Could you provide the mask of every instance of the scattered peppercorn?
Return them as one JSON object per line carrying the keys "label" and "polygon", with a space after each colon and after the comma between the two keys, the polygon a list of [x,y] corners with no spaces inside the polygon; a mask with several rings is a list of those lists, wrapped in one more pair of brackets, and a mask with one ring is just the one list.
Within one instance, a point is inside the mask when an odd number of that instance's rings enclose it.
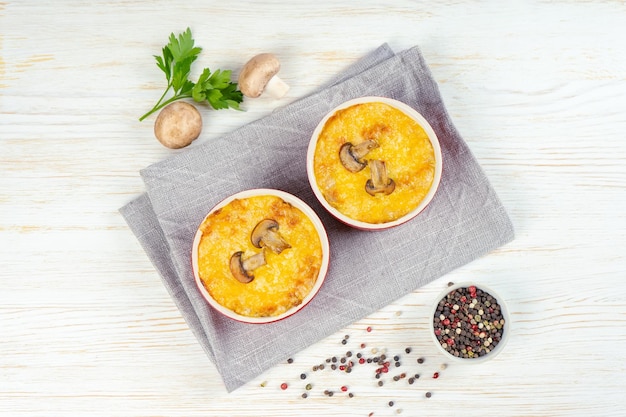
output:
{"label": "scattered peppercorn", "polygon": [[286,390],[288,388],[288,384],[286,383],[282,383],[280,386],[280,387],[282,390]]}
{"label": "scattered peppercorn", "polygon": [[424,358],[421,357],[417,359],[417,362],[420,364],[424,363]]}
{"label": "scattered peppercorn", "polygon": [[389,401],[388,405],[390,406],[388,407],[393,407],[394,406],[394,402],[393,401]]}
{"label": "scattered peppercorn", "polygon": [[426,398],[431,398],[432,394],[431,392],[426,392],[425,395]]}
{"label": "scattered peppercorn", "polygon": [[300,376],[300,377],[302,380],[306,379],[307,375],[304,373],[303,372]]}
{"label": "scattered peppercorn", "polygon": [[287,361],[287,363],[291,364],[292,362],[293,364],[293,358],[288,358]]}
{"label": "scattered peppercorn", "polygon": [[408,346],[405,350],[405,353],[409,354],[411,352],[411,348],[409,347]]}
{"label": "scattered peppercorn", "polygon": [[311,390],[312,388],[312,383],[311,385],[310,383],[306,385],[305,388],[307,390]]}
{"label": "scattered peppercorn", "polygon": [[439,374],[438,372],[434,372],[433,376],[431,377],[434,379],[435,379],[439,378]]}

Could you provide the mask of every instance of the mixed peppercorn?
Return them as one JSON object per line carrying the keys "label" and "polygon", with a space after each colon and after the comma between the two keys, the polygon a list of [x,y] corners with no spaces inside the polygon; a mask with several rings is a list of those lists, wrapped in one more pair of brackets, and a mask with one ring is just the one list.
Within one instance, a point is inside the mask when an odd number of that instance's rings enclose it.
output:
{"label": "mixed peppercorn", "polygon": [[[310,397],[312,392],[316,392],[315,380],[309,372],[316,373],[322,371],[349,374],[357,367],[362,366],[367,373],[370,368],[377,387],[383,387],[385,382],[396,383],[403,381],[409,385],[413,385],[420,377],[420,373],[406,371],[412,365],[418,367],[420,371],[427,372],[425,364],[426,360],[423,356],[415,357],[410,355],[414,350],[410,347],[404,348],[403,353],[389,354],[385,348],[368,348],[366,343],[357,343],[354,350],[348,350],[338,355],[329,356],[320,363],[309,366],[307,371],[299,373],[299,380],[306,381],[300,394],[301,398],[306,399]],[[353,398],[356,394],[349,385],[344,384],[332,389],[327,387],[319,392],[325,397],[332,397],[338,395]],[[297,389],[294,381],[280,383],[280,390]],[[394,407],[395,401],[388,401],[387,406],[393,407],[397,414],[402,413],[402,408]],[[346,335],[339,341],[342,346],[347,346],[351,335]],[[438,371],[431,373],[433,380],[440,376]],[[424,392],[424,398],[431,398],[431,392]],[[289,358],[286,363],[294,364],[293,358]],[[371,332],[373,327],[369,326],[364,331]],[[438,368],[442,370],[446,368],[445,363]],[[266,382],[262,382],[261,386],[266,386]],[[294,385],[293,389],[290,385]]]}
{"label": "mixed peppercorn", "polygon": [[456,357],[470,359],[485,356],[495,348],[501,340],[505,323],[501,307],[496,299],[490,294],[475,286],[455,288],[439,301],[433,318],[434,332],[437,339],[443,348],[450,354]]}
{"label": "mixed peppercorn", "polygon": [[[490,294],[474,286],[451,289],[448,293],[437,305],[433,319],[435,336],[443,348],[453,356],[470,359],[484,356],[494,349],[501,341],[505,322],[501,307],[496,299]],[[404,382],[409,385],[415,385],[421,374],[426,373],[430,380],[438,380],[449,365],[441,362],[436,370],[428,369],[432,364],[423,356],[415,355],[411,346],[405,347],[403,353],[389,354],[387,350],[375,347],[368,349],[366,343],[350,343],[355,350],[348,350],[341,354],[327,357],[321,363],[310,366],[309,370],[313,372],[334,371],[349,374],[359,366],[371,369],[376,386],[383,387],[387,382],[392,384]],[[352,398],[356,395],[349,385],[343,384],[332,389],[328,388],[318,391],[326,397],[340,395]],[[299,379],[306,382],[300,395],[305,400],[315,391],[315,380],[306,372],[300,372]],[[350,335],[346,334],[340,341],[341,345],[347,348],[350,340]],[[388,401],[387,405],[393,408],[398,415],[402,412],[401,408],[395,407],[395,401]],[[425,391],[422,396],[427,399],[433,396],[433,391]],[[280,384],[281,390],[286,390],[290,387],[286,381]],[[374,329],[368,325],[364,330],[369,333]],[[286,363],[294,363],[293,358],[289,358]],[[410,366],[418,367],[412,370]],[[260,386],[266,386],[265,381]]]}

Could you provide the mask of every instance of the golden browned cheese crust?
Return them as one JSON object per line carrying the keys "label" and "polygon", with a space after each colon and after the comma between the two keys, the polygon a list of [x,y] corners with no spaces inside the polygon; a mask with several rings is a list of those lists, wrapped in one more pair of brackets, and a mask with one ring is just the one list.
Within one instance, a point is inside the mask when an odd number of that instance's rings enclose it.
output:
{"label": "golden browned cheese crust", "polygon": [[[349,218],[372,224],[384,223],[396,220],[417,208],[431,188],[435,174],[435,156],[433,147],[424,129],[415,121],[400,110],[381,102],[373,102],[355,105],[339,111],[329,118],[319,136],[314,155],[314,173],[318,187],[328,203]],[[365,156],[366,161],[376,159],[385,161],[389,178],[393,179],[396,185],[395,189],[390,195],[377,194],[373,196],[367,193],[364,186],[371,174],[369,167],[355,173],[349,171],[340,163],[339,150],[344,143],[349,142],[355,145],[367,139],[374,139],[380,145]]]}
{"label": "golden browned cheese crust", "polygon": [[[310,219],[300,210],[278,197],[266,195],[234,200],[222,208],[209,215],[200,227],[202,234],[198,249],[198,270],[200,278],[210,295],[221,305],[243,316],[252,317],[266,317],[277,316],[302,303],[303,299],[309,294],[317,279],[322,263],[322,246],[318,233]],[[229,262],[234,252],[243,251],[244,259],[262,251],[253,245],[250,238],[252,230],[262,219],[270,218],[278,221],[280,234],[291,247],[277,254],[266,248],[265,253],[267,264],[254,270],[254,278],[252,282],[245,284],[236,280],[230,271]]]}

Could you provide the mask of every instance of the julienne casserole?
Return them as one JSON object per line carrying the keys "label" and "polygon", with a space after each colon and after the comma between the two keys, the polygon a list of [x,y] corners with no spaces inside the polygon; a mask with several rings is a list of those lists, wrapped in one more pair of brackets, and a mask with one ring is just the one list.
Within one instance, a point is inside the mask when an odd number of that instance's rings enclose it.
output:
{"label": "julienne casserole", "polygon": [[314,181],[325,201],[342,214],[353,220],[369,224],[379,224],[392,222],[405,216],[417,208],[436,185],[437,161],[434,147],[424,127],[408,114],[380,98],[381,99],[354,104],[336,111],[323,124],[313,151],[313,166]]}
{"label": "julienne casserole", "polygon": [[233,199],[223,206],[209,213],[200,226],[197,235],[197,279],[215,302],[242,317],[257,318],[278,317],[301,305],[313,291],[325,272],[324,245],[318,230],[309,215],[279,196],[260,193]]}

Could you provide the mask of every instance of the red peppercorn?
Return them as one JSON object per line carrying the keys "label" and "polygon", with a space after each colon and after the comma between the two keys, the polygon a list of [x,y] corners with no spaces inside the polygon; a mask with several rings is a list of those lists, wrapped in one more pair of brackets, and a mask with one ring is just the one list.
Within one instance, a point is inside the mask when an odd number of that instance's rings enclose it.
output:
{"label": "red peppercorn", "polygon": [[280,387],[282,390],[286,390],[288,388],[288,384],[286,383],[282,383]]}
{"label": "red peppercorn", "polygon": [[450,324],[450,320],[447,318],[445,319],[444,319],[442,323],[446,326],[448,326]]}
{"label": "red peppercorn", "polygon": [[366,362],[365,358],[360,358],[359,360],[359,364],[364,364]]}
{"label": "red peppercorn", "polygon": [[454,339],[450,338],[451,339],[447,339],[446,343],[451,346],[454,345],[455,341],[454,343]]}
{"label": "red peppercorn", "polygon": [[341,391],[344,392],[346,392],[348,389],[348,387],[344,385],[344,386],[341,387]]}
{"label": "red peppercorn", "polygon": [[369,325],[366,329],[367,332],[371,332],[372,331],[372,327],[370,326]]}
{"label": "red peppercorn", "polygon": [[435,329],[434,333],[438,336],[441,335],[441,330],[439,329]]}
{"label": "red peppercorn", "polygon": [[433,379],[437,379],[439,377],[439,373],[437,372],[436,371],[433,375]]}
{"label": "red peppercorn", "polygon": [[346,366],[344,365],[340,365],[339,368],[342,372],[343,371],[346,369]]}

